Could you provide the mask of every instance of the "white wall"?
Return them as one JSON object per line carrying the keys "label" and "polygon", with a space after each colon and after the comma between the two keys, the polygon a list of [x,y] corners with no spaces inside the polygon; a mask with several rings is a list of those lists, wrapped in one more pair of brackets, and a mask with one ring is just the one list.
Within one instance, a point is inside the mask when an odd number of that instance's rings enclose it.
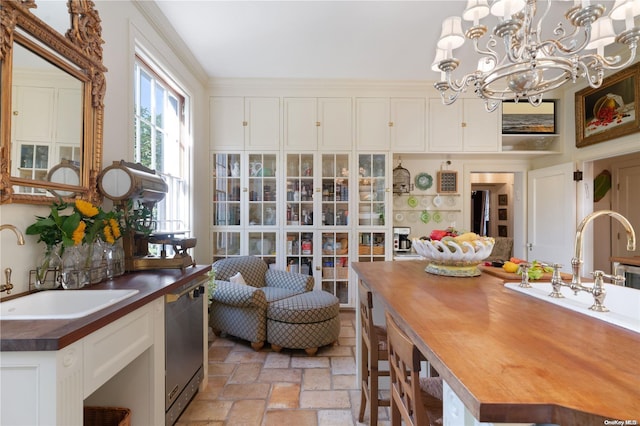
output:
{"label": "white wall", "polygon": [[[102,21],[104,63],[108,70],[106,74],[107,88],[105,100],[103,167],[119,159],[132,160],[133,131],[133,49],[135,37],[141,39],[152,55],[169,67],[169,71],[175,79],[181,82],[192,101],[191,108],[193,115],[194,126],[190,131],[195,142],[194,156],[195,162],[195,184],[194,193],[196,202],[193,223],[205,225],[193,227],[194,234],[208,236],[207,217],[208,211],[207,196],[197,194],[208,194],[208,126],[206,122],[208,114],[208,99],[204,96],[207,80],[199,65],[191,61],[188,50],[173,40],[164,39],[157,29],[172,32],[169,23],[161,22],[158,27],[151,24],[145,14],[153,14],[153,2],[143,2],[146,10],[142,11],[131,1],[97,1],[96,6]],[[44,246],[36,243],[37,237],[33,236],[26,237],[26,246],[17,247],[15,237],[8,230],[0,233],[0,270],[11,267],[13,271],[12,281],[15,286],[14,293],[28,291],[28,270],[34,267],[36,259],[42,251]],[[12,223],[23,231],[34,221],[36,215],[48,215],[49,207],[17,204],[0,205],[0,224]],[[195,261],[206,264],[210,258],[206,254],[208,240],[196,247]]]}

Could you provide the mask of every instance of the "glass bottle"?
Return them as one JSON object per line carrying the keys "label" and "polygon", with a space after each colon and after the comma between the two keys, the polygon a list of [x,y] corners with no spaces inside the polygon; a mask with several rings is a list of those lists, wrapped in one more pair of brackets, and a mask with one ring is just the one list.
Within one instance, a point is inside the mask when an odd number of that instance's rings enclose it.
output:
{"label": "glass bottle", "polygon": [[39,257],[36,264],[35,279],[35,287],[39,290],[48,290],[57,288],[59,285],[59,281],[58,276],[60,272],[62,261],[58,253],[58,248],[54,245],[52,246],[46,246],[44,254]]}

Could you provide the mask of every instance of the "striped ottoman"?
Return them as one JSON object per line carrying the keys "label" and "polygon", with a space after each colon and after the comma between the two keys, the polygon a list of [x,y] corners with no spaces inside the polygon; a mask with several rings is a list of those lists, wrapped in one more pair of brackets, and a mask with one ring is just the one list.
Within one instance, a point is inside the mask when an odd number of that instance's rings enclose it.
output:
{"label": "striped ottoman", "polygon": [[318,347],[335,343],[338,338],[340,330],[339,307],[339,299],[326,291],[311,291],[270,303],[267,309],[267,339],[274,351],[279,352],[282,348],[297,349],[304,349],[308,355],[315,355]]}

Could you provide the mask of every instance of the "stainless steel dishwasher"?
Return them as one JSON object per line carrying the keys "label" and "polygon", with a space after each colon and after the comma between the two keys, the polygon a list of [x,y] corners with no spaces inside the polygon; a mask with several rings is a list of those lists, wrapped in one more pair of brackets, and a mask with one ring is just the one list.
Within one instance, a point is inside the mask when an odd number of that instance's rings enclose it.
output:
{"label": "stainless steel dishwasher", "polygon": [[205,288],[206,278],[199,278],[182,286],[172,293],[165,295],[165,406],[166,412],[165,425],[173,425],[197,392],[199,386],[203,379],[204,330]]}

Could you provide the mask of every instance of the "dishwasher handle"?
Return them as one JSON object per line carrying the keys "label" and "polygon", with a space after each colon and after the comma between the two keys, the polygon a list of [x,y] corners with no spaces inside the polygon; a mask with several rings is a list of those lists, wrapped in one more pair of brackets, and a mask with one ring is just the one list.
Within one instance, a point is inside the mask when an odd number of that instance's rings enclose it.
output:
{"label": "dishwasher handle", "polygon": [[205,290],[204,286],[200,283],[197,283],[192,286],[178,293],[170,293],[165,295],[165,302],[166,304],[177,302],[181,298],[186,295],[193,299],[197,298],[201,295],[204,294]]}

